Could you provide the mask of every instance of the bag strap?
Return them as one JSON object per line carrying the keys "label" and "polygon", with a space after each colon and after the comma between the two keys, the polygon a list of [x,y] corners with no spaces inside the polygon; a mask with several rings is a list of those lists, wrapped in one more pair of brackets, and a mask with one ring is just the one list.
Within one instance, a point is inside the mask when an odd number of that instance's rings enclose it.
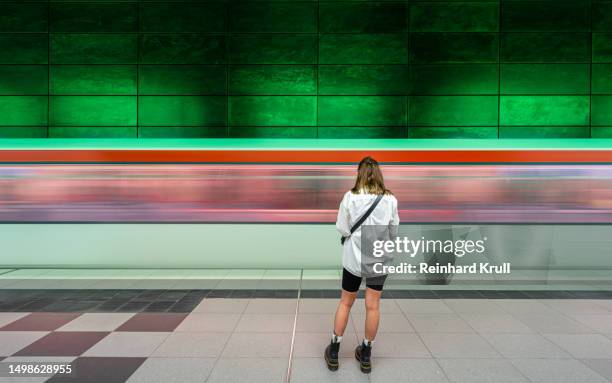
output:
{"label": "bag strap", "polygon": [[350,231],[351,234],[355,232],[365,221],[371,214],[381,200],[383,196],[382,194],[377,196],[373,203],[372,203],[368,209],[351,228]]}

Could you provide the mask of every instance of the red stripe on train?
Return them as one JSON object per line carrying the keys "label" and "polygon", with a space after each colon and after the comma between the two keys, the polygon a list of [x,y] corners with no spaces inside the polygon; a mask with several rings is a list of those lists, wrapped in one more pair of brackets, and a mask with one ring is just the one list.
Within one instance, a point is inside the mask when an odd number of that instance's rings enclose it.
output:
{"label": "red stripe on train", "polygon": [[381,162],[390,163],[612,163],[612,150],[438,150],[266,150],[97,150],[0,150],[0,162],[68,163],[79,162],[102,163],[136,163],[141,162],[164,163],[193,163],[197,162],[216,163],[355,163],[368,154]]}

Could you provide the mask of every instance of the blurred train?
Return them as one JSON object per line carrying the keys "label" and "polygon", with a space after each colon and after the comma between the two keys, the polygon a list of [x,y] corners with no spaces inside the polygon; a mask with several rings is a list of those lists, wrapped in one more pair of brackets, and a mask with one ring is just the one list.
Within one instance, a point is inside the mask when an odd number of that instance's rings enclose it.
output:
{"label": "blurred train", "polygon": [[[353,186],[355,165],[295,164],[74,164],[50,165],[32,164],[28,165],[5,165],[0,167],[0,222],[152,222],[331,223],[335,221],[338,205],[344,192]],[[400,202],[400,219],[406,223],[612,223],[612,165],[506,165],[399,165],[382,165],[387,184]]]}
{"label": "blurred train", "polygon": [[612,288],[612,176],[612,144],[595,141],[558,144],[558,148],[540,148],[540,142],[498,140],[487,144],[468,142],[347,140],[323,142],[253,140],[216,142],[166,141],[159,143],[135,141],[122,148],[113,141],[110,148],[99,147],[88,141],[14,145],[0,144],[0,267],[207,268],[337,268],[340,264],[338,234],[334,227],[338,206],[344,192],[353,186],[357,162],[367,154],[381,161],[386,183],[399,200],[400,220],[409,234],[419,237],[427,233],[455,238],[488,236],[490,247],[482,260],[495,263],[512,262],[515,273],[507,278],[496,279],[493,283],[562,283],[567,280],[585,285],[599,283]]}

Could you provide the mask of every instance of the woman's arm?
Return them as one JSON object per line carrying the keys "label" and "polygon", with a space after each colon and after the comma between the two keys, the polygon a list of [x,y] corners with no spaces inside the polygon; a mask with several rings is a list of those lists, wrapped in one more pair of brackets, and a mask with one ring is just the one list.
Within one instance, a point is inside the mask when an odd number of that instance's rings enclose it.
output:
{"label": "woman's arm", "polygon": [[390,224],[393,225],[399,225],[400,223],[400,221],[398,211],[398,202],[394,197],[392,207],[393,208],[391,220]]}
{"label": "woman's arm", "polygon": [[392,209],[391,220],[389,224],[389,229],[390,239],[394,239],[398,236],[399,232],[399,227],[400,221],[398,211],[398,203],[396,199],[394,197],[392,205]]}
{"label": "woman's arm", "polygon": [[348,207],[348,193],[346,193],[343,198],[340,204],[336,225],[337,229],[343,237],[350,236],[350,217]]}

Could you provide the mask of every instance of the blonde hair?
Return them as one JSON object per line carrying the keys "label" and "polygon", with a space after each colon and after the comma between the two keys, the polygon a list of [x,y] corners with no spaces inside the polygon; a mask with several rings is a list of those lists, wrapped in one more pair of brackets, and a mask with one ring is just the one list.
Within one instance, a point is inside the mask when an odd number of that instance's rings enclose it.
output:
{"label": "blonde hair", "polygon": [[358,172],[355,184],[351,191],[352,193],[357,194],[361,193],[363,191],[370,194],[382,195],[387,194],[393,194],[385,187],[382,172],[377,161],[369,156],[367,156],[361,160],[358,166]]}

